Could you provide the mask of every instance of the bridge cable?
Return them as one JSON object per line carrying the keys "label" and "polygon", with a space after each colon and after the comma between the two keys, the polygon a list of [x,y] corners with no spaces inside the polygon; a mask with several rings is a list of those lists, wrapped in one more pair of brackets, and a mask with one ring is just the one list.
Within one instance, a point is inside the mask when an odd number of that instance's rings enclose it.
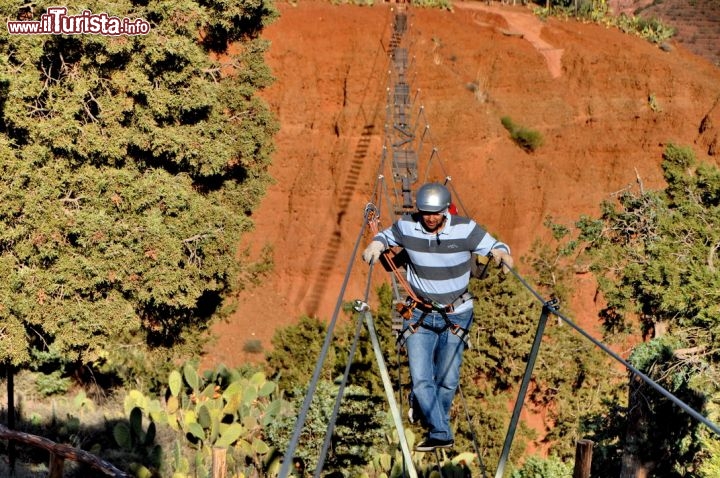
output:
{"label": "bridge cable", "polygon": [[287,449],[284,456],[279,476],[283,478],[288,476],[290,464],[299,441],[300,435],[309,411],[312,400],[316,390],[323,364],[328,353],[334,330],[342,304],[342,300],[350,278],[350,274],[352,270],[353,264],[368,223],[366,217],[356,239],[333,314],[332,318],[329,324],[324,342],[310,382]]}
{"label": "bridge cable", "polygon": [[477,435],[474,427],[473,427],[471,418],[469,414],[468,409],[467,403],[463,392],[461,384],[459,382],[458,386],[458,390],[465,416],[470,428],[471,437],[474,451],[478,458],[482,478],[486,478],[486,468],[483,461],[478,444]]}
{"label": "bridge cable", "polygon": [[[592,343],[636,375],[653,388],[686,412],[709,428],[720,437],[720,427],[696,411],[688,405],[658,384],[653,380],[621,357],[604,344],[593,337],[591,335],[562,314],[555,307],[548,310],[553,314],[569,325]],[[541,298],[520,275],[514,270],[509,268],[518,280],[530,291],[538,298]],[[545,305],[549,302],[543,302]]]}
{"label": "bridge cable", "polygon": [[556,299],[545,301],[514,269],[501,262],[501,266],[505,266],[520,282],[530,292],[543,303],[542,310],[536,333],[524,375],[513,412],[496,473],[495,478],[502,478],[513,440],[515,431],[530,380],[535,360],[537,356],[547,320],[549,314],[555,315],[603,351],[621,364],[655,390],[720,436],[720,428],[715,424],[675,396],[603,344],[558,311],[558,303]]}
{"label": "bridge cable", "polygon": [[[334,430],[337,417],[339,413],[340,403],[343,396],[359,340],[360,334],[362,327],[362,316],[358,314],[354,336],[341,383],[338,390],[332,413],[331,414],[328,427],[318,460],[314,475],[315,478],[319,478],[324,466],[325,458],[327,454]],[[372,275],[369,272],[364,295],[364,302],[367,303]]]}

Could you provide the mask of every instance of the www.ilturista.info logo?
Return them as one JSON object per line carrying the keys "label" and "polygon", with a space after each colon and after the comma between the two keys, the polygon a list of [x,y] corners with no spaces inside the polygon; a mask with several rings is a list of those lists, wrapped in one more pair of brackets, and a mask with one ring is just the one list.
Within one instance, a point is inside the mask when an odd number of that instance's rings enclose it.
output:
{"label": "www.ilturista.info logo", "polygon": [[42,14],[39,21],[27,20],[7,21],[7,29],[10,34],[23,35],[54,34],[72,35],[77,34],[94,34],[114,36],[127,35],[144,35],[150,32],[150,23],[143,19],[137,19],[121,18],[104,13],[94,14],[89,10],[85,10],[79,15],[67,15],[67,7],[49,7],[46,14]]}

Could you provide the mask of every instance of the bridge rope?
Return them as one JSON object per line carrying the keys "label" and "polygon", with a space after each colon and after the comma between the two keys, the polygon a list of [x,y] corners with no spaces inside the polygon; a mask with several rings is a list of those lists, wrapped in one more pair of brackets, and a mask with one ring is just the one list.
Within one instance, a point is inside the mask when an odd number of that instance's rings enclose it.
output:
{"label": "bridge rope", "polygon": [[[641,379],[652,388],[672,402],[698,421],[702,423],[719,436],[720,436],[720,427],[696,411],[688,405],[658,384],[645,374],[625,360],[600,341],[596,339],[590,334],[561,313],[555,306],[549,311],[572,328],[612,358]],[[522,285],[544,304],[548,304],[527,282],[523,277],[518,274],[515,270],[511,269],[512,273]]]}
{"label": "bridge rope", "polygon": [[[351,368],[360,338],[360,334],[362,330],[362,323],[361,316],[358,314],[355,331],[346,365],[329,421],[328,431],[325,436],[314,475],[315,478],[319,478],[330,446],[332,436],[339,412],[342,399],[348,380]],[[363,303],[367,303],[369,296],[372,276],[368,273],[365,290]]]}
{"label": "bridge rope", "polygon": [[363,223],[357,236],[355,242],[348,264],[331,320],[329,324],[320,354],[315,366],[312,377],[310,381],[291,437],[284,457],[279,476],[284,478],[288,476],[290,466],[296,449],[298,445],[301,432],[306,420],[319,380],[323,365],[327,356],[342,305],[343,298],[351,276],[351,272],[362,240],[368,224],[367,217]]}

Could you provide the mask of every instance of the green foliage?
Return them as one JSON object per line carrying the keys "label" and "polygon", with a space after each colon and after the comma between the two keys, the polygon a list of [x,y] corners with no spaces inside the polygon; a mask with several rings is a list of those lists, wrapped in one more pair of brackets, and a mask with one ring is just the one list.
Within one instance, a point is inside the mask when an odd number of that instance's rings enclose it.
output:
{"label": "green foliage", "polygon": [[39,373],[36,374],[36,391],[42,396],[48,396],[60,394],[63,394],[68,391],[71,385],[71,379],[68,377],[63,377],[61,371],[55,370],[49,374]]}
{"label": "green foliage", "polygon": [[639,15],[630,15],[623,13],[617,16],[613,15],[606,0],[582,0],[578,1],[566,0],[553,0],[547,2],[546,7],[534,9],[534,13],[542,18],[546,18],[551,15],[562,18],[579,18],[588,20],[617,28],[626,33],[635,35],[657,44],[666,41],[675,35],[676,30],[659,19],[654,17],[646,18]]}
{"label": "green foliage", "polygon": [[[133,349],[150,370],[189,350],[197,350],[198,339],[235,288],[239,272],[235,257],[237,238],[252,226],[247,216],[260,199],[270,179],[267,172],[276,122],[256,92],[273,81],[263,56],[269,44],[259,37],[262,28],[277,15],[270,2],[199,2],[186,0],[169,4],[161,2],[95,2],[86,6],[94,12],[148,20],[153,27],[146,36],[73,35],[10,35],[5,28],[0,34],[0,205],[0,271],[5,279],[0,289],[0,319],[5,325],[0,345],[0,361],[24,366],[32,361],[31,350],[46,350],[63,357],[69,363],[128,370],[127,378],[144,365],[128,363],[128,349]],[[17,19],[18,5],[3,1],[0,11],[5,19]],[[32,4],[37,15],[55,3],[43,1]],[[226,51],[229,42],[237,43],[237,54]]]}
{"label": "green foliage", "polygon": [[626,33],[634,34],[654,43],[661,43],[671,38],[675,35],[676,31],[673,27],[667,25],[661,20],[654,17],[650,18],[646,18],[639,16],[621,14],[614,22],[619,29]]}
{"label": "green foliage", "polygon": [[[208,473],[213,448],[227,449],[228,470],[249,475],[258,472],[265,472],[278,466],[275,454],[264,438],[265,431],[271,423],[285,418],[290,412],[288,406],[281,398],[272,398],[277,392],[277,384],[266,380],[263,372],[232,370],[223,367],[200,374],[194,364],[186,363],[181,370],[174,370],[168,375],[164,401],[147,397],[138,390],[130,391],[125,401],[125,409],[130,411],[130,431],[138,420],[137,416],[140,410],[152,420],[152,425],[167,427],[174,431],[179,444],[175,446],[167,465],[177,472],[186,473],[193,471],[204,476]],[[122,429],[115,431],[119,442],[127,443],[126,432]]]}
{"label": "green foliage", "polygon": [[[296,324],[276,330],[272,339],[273,349],[267,356],[267,367],[269,376],[276,377],[280,388],[291,395],[300,389],[304,389],[310,381],[318,360],[327,332],[327,325],[317,318],[303,316]],[[360,338],[352,366],[352,383],[366,389],[375,397],[384,394],[375,363],[375,358],[365,326],[361,324]],[[347,363],[348,355],[357,324],[357,321],[338,326],[319,378],[330,381],[342,374]],[[382,347],[386,350],[394,349],[395,340],[390,331],[390,312],[388,303],[392,301],[389,288],[386,288],[381,299],[383,311],[375,317],[375,324],[379,334]]]}
{"label": "green foliage", "polygon": [[[593,271],[607,305],[601,314],[607,333],[627,332],[637,322],[644,337],[652,339],[635,347],[629,360],[640,370],[695,409],[701,411],[720,396],[720,371],[716,346],[720,329],[718,306],[720,278],[716,272],[717,251],[720,237],[717,226],[720,222],[720,171],[713,165],[698,163],[691,148],[669,144],[663,155],[663,167],[667,188],[662,191],[626,191],[615,203],[605,202],[599,219],[584,218],[577,223],[578,259]],[[710,455],[704,447],[712,445],[699,439],[698,424],[688,415],[636,379],[631,379],[631,410],[614,407],[609,413],[629,421],[625,430],[598,415],[586,424],[598,446],[593,466],[603,475],[613,475],[619,468],[617,449],[622,448],[642,461],[653,462],[653,472],[663,476],[689,476],[701,468]]]}
{"label": "green foliage", "polygon": [[451,2],[447,0],[412,0],[411,4],[416,7],[431,8],[437,8],[449,11],[453,11],[453,7]]}
{"label": "green foliage", "polygon": [[[699,478],[711,478],[715,476],[720,476],[720,437],[707,430],[703,429],[700,432],[700,442],[703,450],[702,463],[699,468],[698,472]],[[716,401],[708,404],[708,418],[715,423],[720,423],[720,404]]]}
{"label": "green foliage", "polygon": [[493,273],[489,278],[483,281],[472,281],[470,290],[477,298],[475,305],[476,320],[470,331],[472,348],[464,357],[466,361],[464,367],[472,371],[473,376],[481,375],[496,391],[507,391],[520,381],[525,369],[525,359],[529,353],[541,307],[531,294],[516,281]]}
{"label": "green foliage", "polygon": [[268,273],[272,271],[274,267],[273,258],[273,249],[270,244],[266,244],[261,251],[259,260],[255,262],[248,260],[241,267],[240,287],[244,289],[248,283],[254,286],[259,286]]}
{"label": "green foliage", "polygon": [[610,359],[566,324],[562,323],[556,325],[550,323],[535,369],[535,385],[528,395],[531,402],[540,409],[547,411],[546,420],[554,425],[548,429],[544,438],[550,449],[557,457],[563,460],[573,459],[575,451],[575,443],[586,436],[588,426],[587,422],[592,420],[595,414],[605,412],[603,400],[625,401],[625,392],[621,386],[626,378],[612,367]]}
{"label": "green foliage", "polygon": [[620,198],[619,207],[606,203],[601,219],[606,225],[600,235],[586,236],[594,241],[585,251],[592,260],[613,316],[623,317],[628,313],[638,313],[645,331],[651,331],[660,322],[685,328],[698,327],[715,335],[718,324],[716,312],[718,294],[716,288],[720,283],[715,270],[715,245],[720,243],[720,236],[714,226],[720,217],[717,198],[720,175],[715,167],[697,166],[690,150],[669,145],[665,153],[663,166],[668,185],[664,193],[648,192],[638,195],[627,193]]}
{"label": "green foliage", "polygon": [[151,471],[145,465],[150,466],[153,470],[158,470],[162,463],[163,456],[161,446],[155,443],[156,431],[156,427],[155,423],[151,421],[148,426],[147,430],[143,430],[142,420],[143,422],[142,411],[139,407],[135,407],[131,410],[128,422],[118,422],[113,429],[113,436],[118,446],[125,451],[132,454],[140,462],[134,462],[131,466],[137,470],[136,474],[142,470]]}
{"label": "green foliage", "polygon": [[262,342],[256,339],[252,339],[245,342],[242,348],[244,352],[256,354],[261,353],[263,350]]}
{"label": "green foliage", "polygon": [[[690,476],[697,470],[699,457],[707,454],[703,451],[697,435],[698,423],[687,413],[679,413],[675,405],[639,380],[631,378],[631,396],[629,416],[633,433],[628,435],[625,440],[625,451],[633,453],[643,462],[653,462],[653,472],[661,476]],[[628,360],[664,388],[695,410],[701,410],[706,399],[693,384],[693,377],[699,377],[708,372],[713,373],[705,360],[685,360],[678,351],[677,347],[682,345],[680,338],[673,335],[665,335],[637,346]],[[660,425],[653,417],[662,417]]]}
{"label": "green foliage", "polygon": [[570,259],[576,252],[578,241],[570,236],[569,227],[555,223],[548,216],[543,224],[551,230],[553,242],[538,239],[533,242],[530,255],[527,261],[536,274],[537,285],[545,295],[557,298],[564,303],[570,298],[571,278],[575,271]]}
{"label": "green foliage", "polygon": [[[344,391],[338,415],[332,435],[332,441],[322,472],[342,471],[344,476],[358,476],[358,471],[366,466],[369,459],[388,447],[384,440],[386,423],[388,419],[382,407],[382,399],[370,396],[366,390],[356,386],[348,386]],[[296,454],[309,472],[316,469],[339,387],[331,382],[323,380],[319,382],[301,434]],[[305,388],[293,393],[292,407],[296,412],[268,424],[266,431],[269,440],[280,450],[286,450],[295,426],[297,415],[304,399]]]}
{"label": "green foliage", "polygon": [[515,470],[510,474],[511,478],[569,478],[573,476],[573,466],[560,460],[556,456],[551,456],[545,459],[537,456],[531,456],[526,460],[521,468]]}
{"label": "green foliage", "polygon": [[505,116],[501,118],[501,122],[506,129],[510,134],[511,139],[526,152],[533,152],[543,144],[544,140],[540,132],[516,125],[511,118]]}
{"label": "green foliage", "polygon": [[[290,391],[306,386],[312,376],[317,361],[320,355],[327,328],[325,324],[317,318],[302,316],[297,324],[276,330],[271,342],[274,347],[267,357],[267,363],[270,376],[276,377],[281,390]],[[331,381],[333,377],[334,351],[330,349],[321,378]]]}

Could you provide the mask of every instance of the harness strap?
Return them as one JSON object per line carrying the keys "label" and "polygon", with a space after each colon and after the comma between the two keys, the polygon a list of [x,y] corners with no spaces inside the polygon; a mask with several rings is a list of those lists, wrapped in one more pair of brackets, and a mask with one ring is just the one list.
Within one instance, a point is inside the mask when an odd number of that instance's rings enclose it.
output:
{"label": "harness strap", "polygon": [[448,329],[453,334],[460,338],[469,350],[471,347],[469,329],[461,328],[458,324],[445,325],[445,327],[439,330],[418,322],[418,323],[407,326],[398,336],[396,340],[399,347],[404,347],[408,338],[416,332],[419,327],[423,327],[434,331],[439,334]]}
{"label": "harness strap", "polygon": [[459,306],[475,298],[470,292],[467,291],[462,293],[459,297],[449,304],[445,305],[439,304],[423,297],[419,300],[409,297],[406,302],[414,307],[418,307],[420,310],[435,311],[439,312],[442,314],[452,313]]}
{"label": "harness strap", "polygon": [[450,333],[460,338],[469,350],[471,346],[469,339],[469,330],[461,327],[450,320],[444,310],[438,310],[445,321],[444,327],[434,327],[424,323],[424,319],[428,314],[429,312],[424,311],[417,322],[413,324],[410,324],[401,331],[396,340],[399,347],[404,347],[405,344],[410,336],[416,332],[419,327],[423,327],[436,333],[440,334],[449,329]]}
{"label": "harness strap", "polygon": [[469,330],[468,329],[462,328],[457,324],[453,324],[450,328],[450,332],[459,337],[465,344],[468,349],[472,348],[471,347],[470,341]]}

